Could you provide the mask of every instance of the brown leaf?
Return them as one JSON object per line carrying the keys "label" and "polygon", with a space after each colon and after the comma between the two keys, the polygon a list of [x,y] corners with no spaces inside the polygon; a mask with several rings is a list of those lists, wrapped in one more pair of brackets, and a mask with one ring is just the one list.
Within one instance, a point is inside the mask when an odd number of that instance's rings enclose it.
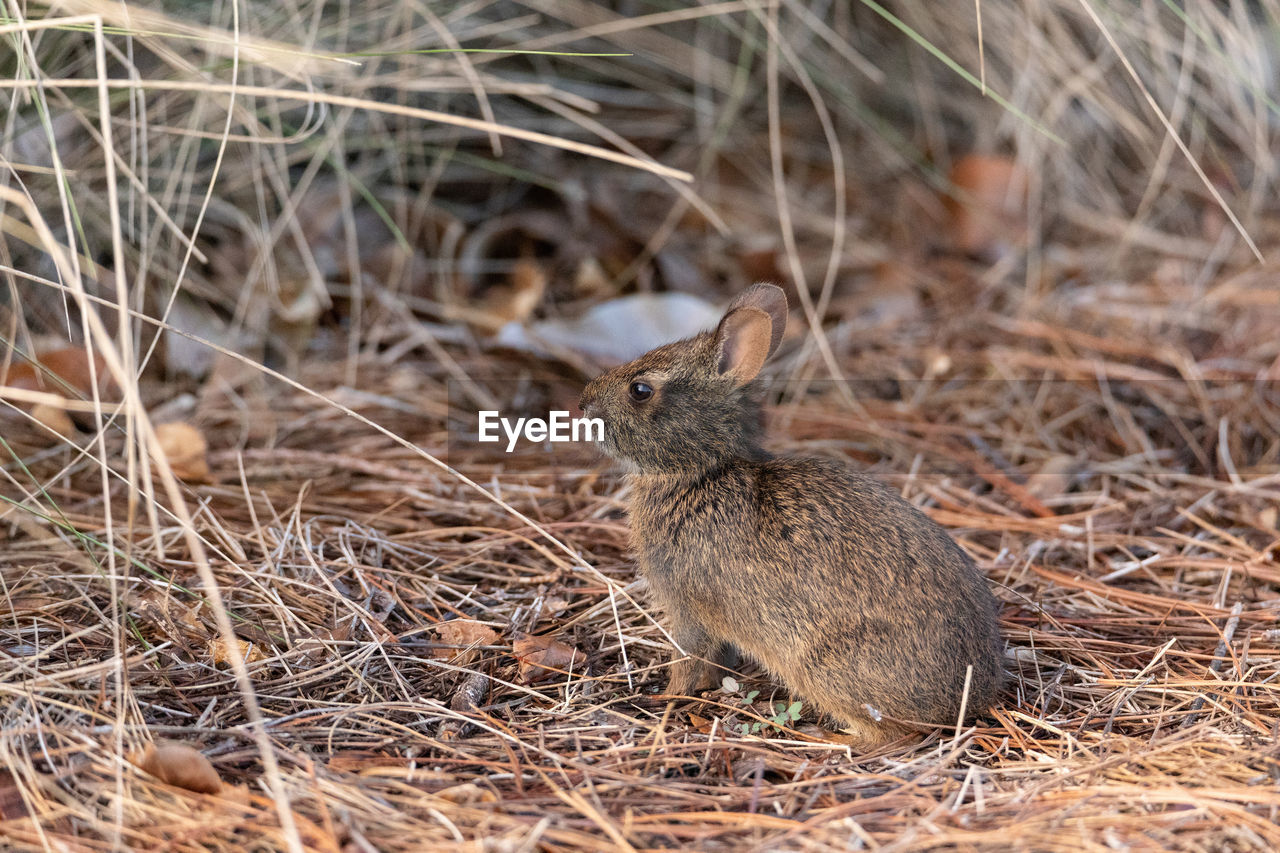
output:
{"label": "brown leaf", "polygon": [[528,319],[542,301],[547,289],[548,280],[544,268],[536,260],[521,258],[514,263],[508,283],[491,287],[484,291],[477,303],[466,313],[467,319],[484,332],[494,333],[510,322],[522,322]]}
{"label": "brown leaf", "polygon": [[592,297],[615,296],[616,290],[613,284],[614,279],[607,274],[598,259],[592,255],[584,258],[578,263],[574,275],[574,293],[580,297]]}
{"label": "brown leaf", "polygon": [[1025,488],[1037,498],[1044,499],[1055,497],[1065,494],[1070,487],[1078,465],[1074,456],[1063,454],[1055,454],[1044,461],[1039,470],[1029,478]]}
{"label": "brown leaf", "polygon": [[[70,397],[90,397],[93,385],[90,369],[90,357],[83,348],[67,347],[42,353],[37,356],[38,365],[27,361],[11,362],[7,373],[0,379],[0,383],[17,388],[54,394],[62,401]],[[76,433],[76,428],[64,402],[34,404],[30,409],[31,416],[58,435],[70,438]],[[93,362],[100,391],[105,392],[109,385],[105,362],[100,355],[93,354]]]}
{"label": "brown leaf", "polygon": [[63,437],[70,438],[76,433],[76,428],[65,407],[53,404],[40,403],[33,406],[31,412],[32,417],[46,427]]}
{"label": "brown leaf", "polygon": [[136,618],[149,622],[160,622],[170,619],[170,612],[174,604],[174,600],[167,587],[152,587],[144,590],[133,599],[132,610],[132,615]]}
{"label": "brown leaf", "polygon": [[[214,637],[209,641],[208,652],[214,666],[231,666],[231,658],[228,647],[221,637]],[[236,639],[242,657],[247,665],[261,661],[265,659],[265,655],[257,646],[244,640]]]}
{"label": "brown leaf", "polygon": [[[83,347],[67,347],[37,354],[38,367],[26,361],[11,363],[7,374],[0,383],[29,390],[45,391],[67,395],[73,392],[85,397],[91,396],[93,384],[90,369],[90,357]],[[93,363],[101,392],[105,393],[110,385],[105,360],[95,352],[93,356]]]}
{"label": "brown leaf", "polygon": [[565,598],[558,596],[550,596],[544,599],[542,608],[540,614],[541,618],[549,618],[557,616],[563,613],[570,605],[570,601]]}
{"label": "brown leaf", "polygon": [[[477,621],[468,619],[455,619],[445,622],[438,623],[432,627],[442,642],[450,646],[469,647],[491,645],[495,644],[499,635],[494,629]],[[440,660],[452,660],[459,663],[471,662],[476,656],[476,648],[464,648],[460,649],[435,649],[432,656]]]}
{"label": "brown leaf", "polygon": [[323,628],[316,630],[314,637],[299,639],[293,647],[298,650],[307,658],[313,662],[341,654],[341,649],[335,649],[334,643],[348,640],[351,635],[353,625],[351,621],[337,622],[333,628]]}
{"label": "brown leaf", "polygon": [[526,680],[538,680],[549,677],[560,672],[580,672],[587,659],[584,653],[549,636],[530,636],[517,639],[513,644],[513,652],[519,661],[519,675]]}
{"label": "brown leaf", "polygon": [[948,177],[954,190],[943,199],[950,217],[949,236],[953,247],[960,252],[989,260],[997,258],[1026,240],[1026,215],[1029,175],[1015,160],[1007,157],[970,154],[956,161]]}
{"label": "brown leaf", "polygon": [[497,802],[498,798],[495,793],[474,783],[464,783],[435,792],[435,796],[455,804],[462,805]]}
{"label": "brown leaf", "polygon": [[449,621],[438,623],[433,628],[443,642],[453,645],[491,645],[498,639],[498,632],[492,628],[477,621],[468,619],[454,619]]}
{"label": "brown leaf", "polygon": [[171,785],[199,793],[216,794],[222,787],[221,779],[207,758],[200,752],[187,745],[169,742],[148,745],[137,764],[145,771]]}
{"label": "brown leaf", "polygon": [[714,719],[706,718],[693,714],[689,715],[690,722],[697,731],[705,735],[711,735],[715,723]]}
{"label": "brown leaf", "polygon": [[193,607],[177,600],[168,588],[157,587],[147,589],[136,597],[132,606],[133,615],[140,623],[154,628],[189,654],[192,641],[199,643],[208,636],[208,630],[191,616]]}
{"label": "brown leaf", "polygon": [[520,259],[515,264],[511,272],[509,293],[500,303],[507,320],[522,321],[528,318],[538,306],[546,292],[548,281],[544,267],[536,261],[529,259]]}
{"label": "brown leaf", "polygon": [[203,435],[195,426],[182,422],[176,422],[156,425],[155,431],[160,450],[168,461],[176,477],[189,482],[208,482],[210,478],[210,471],[207,460],[207,443]]}

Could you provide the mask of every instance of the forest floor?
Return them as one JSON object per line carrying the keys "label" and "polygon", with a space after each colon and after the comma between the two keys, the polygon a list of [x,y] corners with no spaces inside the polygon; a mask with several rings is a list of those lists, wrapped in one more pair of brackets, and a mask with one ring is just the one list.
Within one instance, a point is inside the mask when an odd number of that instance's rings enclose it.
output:
{"label": "forest floor", "polygon": [[[134,849],[247,849],[285,845],[272,790],[287,792],[295,829],[308,849],[442,849],[474,841],[485,849],[978,849],[1273,849],[1278,845],[1277,624],[1280,389],[1250,351],[1280,326],[1280,310],[1262,311],[1263,275],[1222,280],[1191,301],[1178,280],[1078,285],[1048,297],[1041,320],[985,311],[832,335],[840,366],[859,393],[853,410],[833,382],[788,382],[771,411],[774,449],[842,454],[860,461],[945,525],[986,571],[999,599],[1009,682],[996,707],[975,726],[859,755],[823,739],[810,714],[794,725],[770,725],[786,695],[751,670],[733,690],[673,699],[661,693],[672,649],[649,612],[627,548],[626,494],[616,470],[589,449],[482,454],[448,426],[450,371],[439,362],[359,363],[357,385],[337,381],[343,365],[312,361],[293,384],[228,368],[178,402],[208,440],[209,476],[184,488],[243,652],[278,767],[270,786],[211,607],[176,524],[114,556],[103,547],[100,469],[74,446],[23,450],[23,427],[5,431],[26,476],[42,483],[59,517],[9,515],[0,567],[6,761],[24,770],[0,775],[3,832],[15,849],[95,849],[119,840]],[[192,794],[142,779],[118,750],[123,725],[199,747],[228,786],[221,795]],[[457,370],[522,377],[555,399],[571,399],[584,378],[550,363],[456,350]],[[120,542],[144,521],[119,488],[111,512]],[[1108,336],[1071,331],[1074,311],[1115,327]],[[508,404],[514,383],[503,378],[478,386]],[[778,370],[804,374],[804,350],[794,348]],[[127,682],[131,708],[115,706],[114,680]]]}
{"label": "forest floor", "polygon": [[[1231,69],[1232,102],[1204,81],[1220,52],[1191,50],[1208,27],[1236,25],[1216,4],[1150,16],[1117,36],[1194,150],[1184,158],[1099,35],[1090,3],[986,2],[990,85],[1053,125],[1051,132],[971,88],[973,128],[1001,127],[995,171],[956,194],[960,118],[942,83],[959,78],[918,51],[900,62],[869,4],[836,4],[828,25],[798,4],[715,3],[697,20],[661,7],[635,32],[604,3],[456,3],[429,27],[396,2],[350,20],[320,6],[216,23],[236,40],[164,18],[123,20],[98,0],[85,3],[136,40],[107,56],[115,76],[200,81],[110,105],[137,133],[117,136],[119,168],[155,161],[110,211],[96,133],[97,90],[47,82],[96,68],[84,29],[43,30],[20,72],[72,96],[21,112],[35,132],[0,140],[36,203],[4,184],[4,407],[0,412],[0,849],[17,851],[178,850],[437,851],[1280,850],[1280,222],[1270,204],[1269,117]],[[789,335],[769,367],[769,449],[842,458],[883,480],[945,527],[983,569],[999,601],[1007,681],[996,705],[976,722],[860,754],[829,737],[818,718],[755,668],[698,697],[664,694],[673,649],[628,549],[628,489],[620,470],[589,446],[526,447],[514,454],[473,440],[480,408],[517,416],[570,408],[601,363],[582,340],[536,356],[494,331],[573,317],[636,294],[700,296],[713,309],[754,279],[778,280],[793,300]],[[121,391],[70,376],[94,361],[50,370],[72,387],[51,388],[23,362],[46,345],[144,343],[153,327],[195,330],[223,347],[194,359],[174,331],[125,396],[124,416],[105,422]],[[469,99],[478,80],[493,90],[499,121],[551,135],[503,144],[412,109],[445,92]],[[621,60],[474,55],[475,68],[404,47],[449,42],[449,27],[480,45],[625,47]],[[74,201],[96,251],[56,265],[54,228]],[[343,63],[260,40],[296,31],[310,20]],[[965,205],[997,196],[1021,210],[968,232]],[[977,43],[958,16],[950,51],[977,70]],[[580,139],[609,148],[618,164],[554,150]],[[40,164],[42,139],[67,151],[67,175]],[[1168,43],[1183,44],[1189,74],[1163,67]],[[1084,108],[1051,114],[1067,78]],[[1027,25],[1047,34],[1029,61],[1020,52]],[[854,42],[882,62],[853,76]],[[899,2],[924,27],[934,4]],[[206,85],[234,71],[251,91]],[[191,258],[183,238],[207,212]],[[83,273],[93,306],[70,286]],[[131,276],[117,292],[111,260]],[[1038,83],[1018,89],[1036,58]],[[1248,212],[1239,230],[1222,208]]]}

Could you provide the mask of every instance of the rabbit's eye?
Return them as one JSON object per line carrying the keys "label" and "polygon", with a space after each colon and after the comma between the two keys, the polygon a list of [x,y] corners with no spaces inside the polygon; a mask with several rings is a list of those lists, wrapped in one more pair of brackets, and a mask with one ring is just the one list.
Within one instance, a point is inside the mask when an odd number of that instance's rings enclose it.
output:
{"label": "rabbit's eye", "polygon": [[647,383],[640,381],[633,381],[629,387],[629,394],[632,400],[639,402],[644,402],[650,399],[654,393],[654,389]]}

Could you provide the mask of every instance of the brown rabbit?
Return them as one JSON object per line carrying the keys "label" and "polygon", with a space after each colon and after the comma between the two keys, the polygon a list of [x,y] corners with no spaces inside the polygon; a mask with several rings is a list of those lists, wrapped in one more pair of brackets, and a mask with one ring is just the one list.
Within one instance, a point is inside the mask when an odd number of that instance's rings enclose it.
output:
{"label": "brown rabbit", "polygon": [[955,725],[964,697],[967,668],[973,667],[965,705],[970,715],[986,710],[997,696],[1002,674],[995,601],[981,572],[940,526],[886,487],[838,462],[811,458],[775,458],[761,448],[762,410],[755,378],[780,342],[787,318],[786,297],[776,285],[756,284],[734,301],[715,330],[658,348],[591,381],[579,401],[587,415],[604,419],[604,450],[629,466],[632,480],[631,532],[642,570],[678,644],[690,657],[674,663],[668,692],[681,695],[711,686],[743,651],[812,706],[843,724],[853,744],[868,749],[913,730],[896,721]]}

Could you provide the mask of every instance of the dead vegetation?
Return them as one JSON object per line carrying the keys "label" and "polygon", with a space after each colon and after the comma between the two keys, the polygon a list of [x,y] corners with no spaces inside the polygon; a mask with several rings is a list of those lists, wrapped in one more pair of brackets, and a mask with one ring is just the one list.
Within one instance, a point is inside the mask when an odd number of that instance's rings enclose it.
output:
{"label": "dead vegetation", "polygon": [[[7,25],[0,272],[4,275],[0,502],[0,842],[6,849],[701,850],[1271,850],[1279,848],[1280,308],[1276,277],[1274,4],[982,2],[982,53],[974,7],[919,3],[865,4],[486,2],[417,9],[386,3],[358,15],[311,6],[169,11],[83,0],[55,13],[100,15],[108,30],[47,28],[44,8]],[[507,454],[473,440],[475,412],[490,406],[518,415],[566,407],[616,343],[668,302],[622,303],[636,293],[720,299],[761,277],[785,283],[799,308],[773,373],[771,443],[778,451],[835,454],[863,463],[943,522],[989,574],[1001,602],[1010,686],[980,725],[853,756],[753,670],[715,694],[673,701],[661,692],[672,651],[629,558],[622,477],[585,447]],[[626,57],[406,53],[458,47],[630,54]],[[987,83],[998,103],[931,56],[905,28]],[[110,77],[147,83],[95,90],[97,44]],[[589,311],[622,305],[621,318],[583,332]],[[586,144],[616,153],[613,163],[581,155]]]}

